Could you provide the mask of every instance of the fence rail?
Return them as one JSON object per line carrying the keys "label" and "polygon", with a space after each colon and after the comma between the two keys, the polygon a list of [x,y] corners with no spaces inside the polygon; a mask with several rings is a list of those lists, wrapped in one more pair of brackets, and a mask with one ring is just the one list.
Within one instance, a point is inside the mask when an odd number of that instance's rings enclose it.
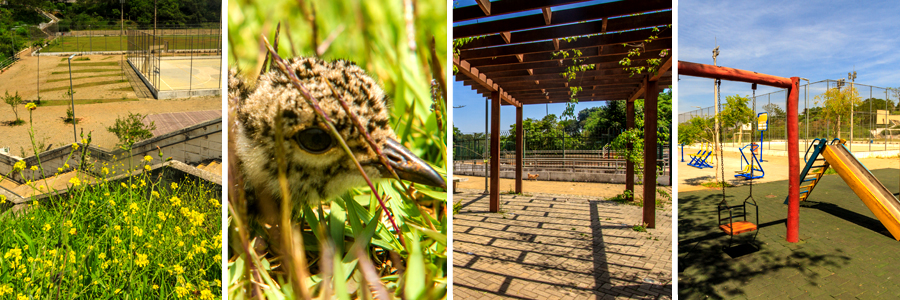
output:
{"label": "fence rail", "polygon": [[[824,80],[801,85],[799,88],[798,119],[801,140],[808,140],[819,138],[843,138],[851,141],[851,114],[852,116],[852,140],[856,143],[868,143],[873,151],[900,147],[900,89],[879,87],[860,83],[851,83],[861,101],[854,108],[852,113],[838,114],[827,112],[824,104],[826,91],[838,88],[845,91],[852,85],[849,81],[839,85],[837,80]],[[770,148],[787,139],[787,122],[786,109],[787,89],[756,96],[756,107],[750,107],[755,112],[767,112],[769,120],[768,130],[764,134],[764,147]],[[723,143],[749,143],[750,131],[744,130],[742,137],[738,126],[730,128],[723,128],[721,132]],[[714,117],[714,106],[703,108],[678,114],[678,124],[685,123],[696,117],[709,118]],[[758,142],[759,135],[757,131],[756,136]]]}

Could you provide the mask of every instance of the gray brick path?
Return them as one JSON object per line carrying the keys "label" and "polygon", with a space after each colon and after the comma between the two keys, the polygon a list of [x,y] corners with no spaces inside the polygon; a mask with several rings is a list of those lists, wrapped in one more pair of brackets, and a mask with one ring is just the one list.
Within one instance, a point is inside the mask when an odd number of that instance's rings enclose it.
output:
{"label": "gray brick path", "polygon": [[462,199],[463,208],[453,219],[453,259],[454,299],[609,299],[626,298],[649,299],[672,299],[671,205],[657,210],[657,228],[642,232],[633,231],[632,226],[641,223],[641,208],[607,201],[566,196],[539,195],[533,196],[501,195],[501,213],[488,213],[488,197],[472,189],[455,195],[455,199]]}

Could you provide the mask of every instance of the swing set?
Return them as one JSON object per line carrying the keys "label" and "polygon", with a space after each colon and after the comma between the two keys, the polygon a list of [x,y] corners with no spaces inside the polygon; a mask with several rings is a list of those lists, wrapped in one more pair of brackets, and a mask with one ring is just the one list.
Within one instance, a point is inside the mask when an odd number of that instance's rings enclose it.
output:
{"label": "swing set", "polygon": [[[716,88],[720,87],[722,80],[739,81],[753,84],[755,109],[755,96],[756,84],[788,89],[787,108],[787,135],[789,159],[789,174],[799,173],[799,150],[798,121],[799,77],[785,78],[748,71],[724,67],[679,61],[678,70],[681,75],[709,78],[716,80]],[[750,175],[745,177],[750,180],[750,193],[740,205],[729,205],[726,196],[725,187],[722,183],[722,199],[717,206],[719,229],[730,237],[728,249],[733,244],[734,236],[745,233],[754,232],[753,238],[754,242],[758,234],[759,214],[758,204],[753,196],[753,184],[752,179],[759,178],[754,175],[755,170],[762,172],[761,167],[756,169],[761,159],[757,158],[754,150],[761,150],[760,145],[751,144],[741,149],[748,148],[753,158],[749,159],[742,153],[743,159],[742,163],[747,162],[749,169],[742,166],[742,170],[748,171],[734,176]],[[791,243],[799,242],[799,178],[791,176],[789,180],[789,199],[786,240]],[[753,222],[748,220],[748,209],[753,209]],[[722,157],[722,141],[718,140],[719,150],[718,157]],[[717,92],[716,107],[721,103]],[[725,177],[723,168],[721,177],[724,182]],[[718,126],[714,129],[718,131]]]}

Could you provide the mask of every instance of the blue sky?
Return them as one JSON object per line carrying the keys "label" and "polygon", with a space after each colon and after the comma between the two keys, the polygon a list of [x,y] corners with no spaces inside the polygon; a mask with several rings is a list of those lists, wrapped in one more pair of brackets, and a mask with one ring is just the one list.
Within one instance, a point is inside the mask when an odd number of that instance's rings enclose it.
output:
{"label": "blue sky", "polygon": [[[895,1],[818,1],[814,4],[803,1],[678,1],[676,58],[682,61],[712,64],[712,52],[717,40],[720,48],[718,65],[786,77],[796,76],[815,81],[844,78],[855,68],[858,77],[855,82],[882,87],[900,87],[900,37],[895,20],[900,12],[900,4]],[[695,106],[708,107],[713,105],[713,79],[681,76],[676,91],[677,113],[695,110]],[[750,84],[722,81],[722,97],[737,94],[747,95],[751,93]],[[757,95],[779,89],[759,86]]]}
{"label": "blue sky", "polygon": [[[453,108],[453,125],[465,133],[476,132],[484,132],[485,118],[485,106],[486,98],[478,94],[469,87],[465,86],[459,81],[453,81],[453,106],[465,106],[461,108]],[[523,106],[523,118],[542,119],[548,112],[559,117],[565,109],[564,103],[544,105],[529,105]],[[509,130],[510,126],[515,123],[515,106],[501,106],[501,130]],[[607,0],[584,2],[570,5],[555,7],[554,10],[568,9],[601,3],[612,2]],[[485,18],[484,20],[504,19],[523,15],[540,14],[540,10],[533,10],[519,13],[503,15],[491,18]],[[576,105],[575,112],[588,108],[605,105],[605,102],[582,102]],[[454,1],[456,7],[462,7],[476,4],[474,0]],[[456,26],[473,23],[476,21],[467,21],[453,24]]]}

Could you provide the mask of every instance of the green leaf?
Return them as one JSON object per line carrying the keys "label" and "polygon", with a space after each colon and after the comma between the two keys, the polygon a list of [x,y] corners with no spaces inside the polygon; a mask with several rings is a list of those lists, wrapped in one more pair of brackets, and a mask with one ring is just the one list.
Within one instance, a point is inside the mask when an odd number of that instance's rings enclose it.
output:
{"label": "green leaf", "polygon": [[423,299],[426,291],[425,282],[426,276],[424,258],[418,240],[418,236],[415,229],[410,230],[410,236],[417,238],[413,240],[407,239],[408,247],[412,249],[409,256],[407,259],[407,269],[404,275],[405,279],[404,296],[408,299]]}

